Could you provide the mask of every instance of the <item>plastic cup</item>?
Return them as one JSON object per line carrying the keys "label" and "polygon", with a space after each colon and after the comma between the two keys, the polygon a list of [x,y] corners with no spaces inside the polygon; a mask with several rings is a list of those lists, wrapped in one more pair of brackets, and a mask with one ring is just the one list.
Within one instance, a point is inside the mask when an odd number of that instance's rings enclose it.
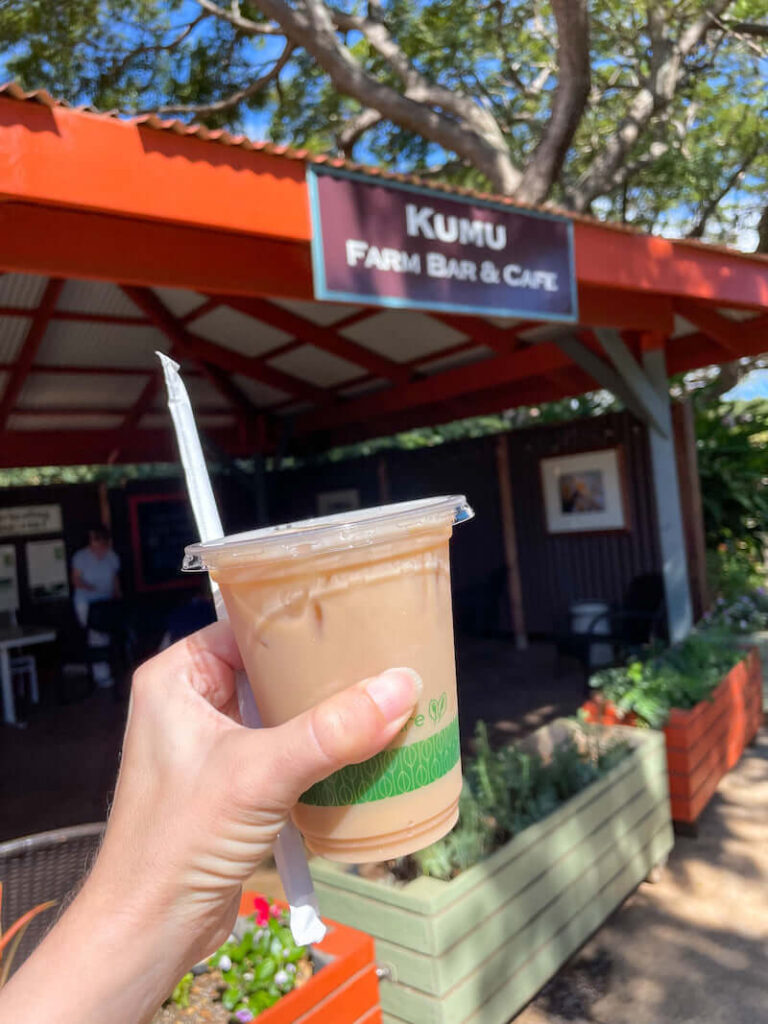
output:
{"label": "plastic cup", "polygon": [[219,586],[264,725],[278,725],[351,684],[392,667],[407,666],[419,672],[424,685],[417,707],[394,741],[383,752],[365,762],[343,768],[304,793],[292,815],[312,851],[340,862],[381,861],[411,853],[441,838],[457,822],[461,772],[448,544],[454,525],[474,516],[463,495],[388,505],[249,532],[185,548],[184,569],[207,569]]}

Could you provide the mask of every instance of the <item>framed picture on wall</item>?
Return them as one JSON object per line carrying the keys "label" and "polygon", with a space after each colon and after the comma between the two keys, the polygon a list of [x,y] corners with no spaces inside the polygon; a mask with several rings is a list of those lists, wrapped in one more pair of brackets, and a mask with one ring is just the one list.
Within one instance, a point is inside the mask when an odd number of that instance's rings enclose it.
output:
{"label": "framed picture on wall", "polygon": [[628,518],[622,449],[615,447],[611,448],[545,458],[540,463],[547,530],[551,533],[575,533],[628,530]]}
{"label": "framed picture on wall", "polygon": [[318,494],[316,502],[318,516],[325,516],[360,509],[360,495],[359,490],[352,488],[323,492]]}

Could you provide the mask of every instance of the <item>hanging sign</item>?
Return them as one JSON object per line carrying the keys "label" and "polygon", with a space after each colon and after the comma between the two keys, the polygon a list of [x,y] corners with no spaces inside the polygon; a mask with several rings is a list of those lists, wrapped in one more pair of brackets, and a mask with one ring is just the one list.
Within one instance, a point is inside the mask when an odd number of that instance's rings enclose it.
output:
{"label": "hanging sign", "polygon": [[62,523],[61,506],[57,504],[41,505],[0,508],[0,536],[6,537],[53,533],[62,531]]}
{"label": "hanging sign", "polygon": [[390,182],[371,182],[370,178],[333,169],[308,167],[307,174],[311,205],[314,294],[319,299],[397,307],[574,322],[578,319],[573,253],[573,227],[568,218],[516,209],[501,204],[452,196]]}

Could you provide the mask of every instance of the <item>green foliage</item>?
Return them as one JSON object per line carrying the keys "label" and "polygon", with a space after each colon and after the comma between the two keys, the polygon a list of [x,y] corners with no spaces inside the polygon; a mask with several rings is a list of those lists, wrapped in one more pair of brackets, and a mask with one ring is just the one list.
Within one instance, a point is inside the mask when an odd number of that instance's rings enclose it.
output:
{"label": "green foliage", "polygon": [[[249,1013],[255,1018],[270,1007],[295,987],[297,978],[297,965],[307,957],[307,948],[296,945],[288,925],[287,912],[272,910],[260,914],[261,925],[251,916],[241,937],[227,941],[208,961],[209,967],[221,971],[224,987],[221,993],[221,1001],[225,1009],[233,1015],[230,1019],[235,1024]],[[189,1007],[194,976],[190,972],[180,980],[170,999],[181,1008]]]}
{"label": "green foliage", "polygon": [[744,657],[744,652],[720,626],[705,624],[681,643],[650,654],[645,660],[635,659],[625,666],[601,670],[590,678],[590,685],[625,715],[633,712],[639,719],[639,724],[654,728],[663,728],[672,708],[689,709],[709,697],[728,671]]}
{"label": "green foliage", "polygon": [[748,402],[697,403],[696,422],[698,457],[707,544],[713,549],[725,543],[731,558],[760,558],[763,551],[763,536],[768,530],[768,398]]}
{"label": "green foliage", "polygon": [[549,759],[513,746],[504,746],[495,751],[490,745],[486,724],[478,721],[475,736],[475,754],[465,767],[465,778],[459,806],[459,821],[450,834],[413,856],[421,874],[447,880],[474,865],[530,825],[550,814],[574,795],[612,769],[629,752],[626,744],[613,742],[606,746],[589,742],[587,732],[582,734],[583,744],[573,737],[558,743]]}

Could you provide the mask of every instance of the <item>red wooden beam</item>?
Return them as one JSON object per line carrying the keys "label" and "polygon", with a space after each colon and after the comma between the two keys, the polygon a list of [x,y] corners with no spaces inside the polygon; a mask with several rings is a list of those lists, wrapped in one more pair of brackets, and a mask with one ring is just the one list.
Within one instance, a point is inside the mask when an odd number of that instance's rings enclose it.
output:
{"label": "red wooden beam", "polygon": [[14,368],[7,383],[3,397],[0,403],[0,432],[2,432],[31,369],[57,301],[64,284],[63,280],[54,278],[48,281],[37,309],[34,314]]}
{"label": "red wooden beam", "polygon": [[288,333],[293,335],[300,341],[311,344],[323,350],[360,366],[376,375],[400,384],[407,382],[411,375],[406,367],[339,335],[335,328],[316,325],[290,311],[261,299],[235,297],[226,300],[228,305]]}
{"label": "red wooden beam", "polygon": [[768,351],[768,316],[761,316],[745,321],[733,321],[719,313],[711,307],[687,300],[677,300],[675,305],[676,310],[702,332],[727,351],[733,358],[757,354],[754,350],[756,345],[762,347],[761,351]]}
{"label": "red wooden beam", "polygon": [[404,387],[392,388],[338,405],[330,409],[309,413],[298,421],[297,432],[304,433],[319,430],[329,430],[343,424],[399,412],[419,406],[432,404],[460,397],[495,386],[500,386],[543,374],[569,364],[568,358],[552,343],[542,343],[511,354],[448,370],[425,379],[413,381]]}
{"label": "red wooden beam", "polygon": [[[102,314],[65,310],[54,310],[51,316],[51,320],[62,321],[92,322],[96,323],[137,326],[148,326],[149,322],[145,318],[136,316],[124,316]],[[36,313],[34,308],[7,306],[0,306],[0,317],[32,317]]]}
{"label": "red wooden beam", "polygon": [[161,382],[161,374],[159,368],[146,381],[139,396],[124,417],[118,428],[119,435],[124,436],[136,428],[146,412],[150,410],[158,393]]}
{"label": "red wooden beam", "polygon": [[[31,418],[43,416],[79,417],[85,415],[121,417],[126,414],[126,409],[104,406],[100,407],[82,406],[78,408],[47,405],[41,408],[33,407],[18,407],[13,410],[14,417],[26,417]],[[196,415],[204,416],[213,415],[231,415],[231,410],[221,406],[195,406]],[[157,408],[152,411],[162,414],[168,411],[164,408]]]}
{"label": "red wooden beam", "polygon": [[524,331],[540,325],[539,321],[524,321],[506,328],[501,328],[479,317],[460,314],[435,313],[429,314],[432,318],[452,327],[470,338],[475,344],[489,347],[501,355],[507,355],[514,351],[518,346],[517,336]]}
{"label": "red wooden beam", "polygon": [[312,278],[309,246],[251,236],[64,209],[48,208],[10,202],[0,202],[0,268],[37,274],[124,282],[136,285],[177,287],[196,291],[312,299]]}
{"label": "red wooden beam", "polygon": [[[104,376],[106,373],[110,376],[144,376],[151,371],[147,368],[130,367],[57,365],[47,365],[35,364],[30,372],[52,375],[67,375],[71,374]],[[15,367],[16,363],[0,363],[0,372],[11,372]],[[191,376],[201,376],[200,371],[191,365],[184,373]]]}
{"label": "red wooden beam", "polygon": [[[317,403],[327,400],[326,391],[261,362],[193,335],[168,311],[155,294],[146,289],[123,285],[123,290],[166,336],[182,354],[196,361],[207,374],[206,365],[211,364],[228,373],[236,373],[254,379],[299,398]],[[220,377],[211,382],[219,388]]]}

